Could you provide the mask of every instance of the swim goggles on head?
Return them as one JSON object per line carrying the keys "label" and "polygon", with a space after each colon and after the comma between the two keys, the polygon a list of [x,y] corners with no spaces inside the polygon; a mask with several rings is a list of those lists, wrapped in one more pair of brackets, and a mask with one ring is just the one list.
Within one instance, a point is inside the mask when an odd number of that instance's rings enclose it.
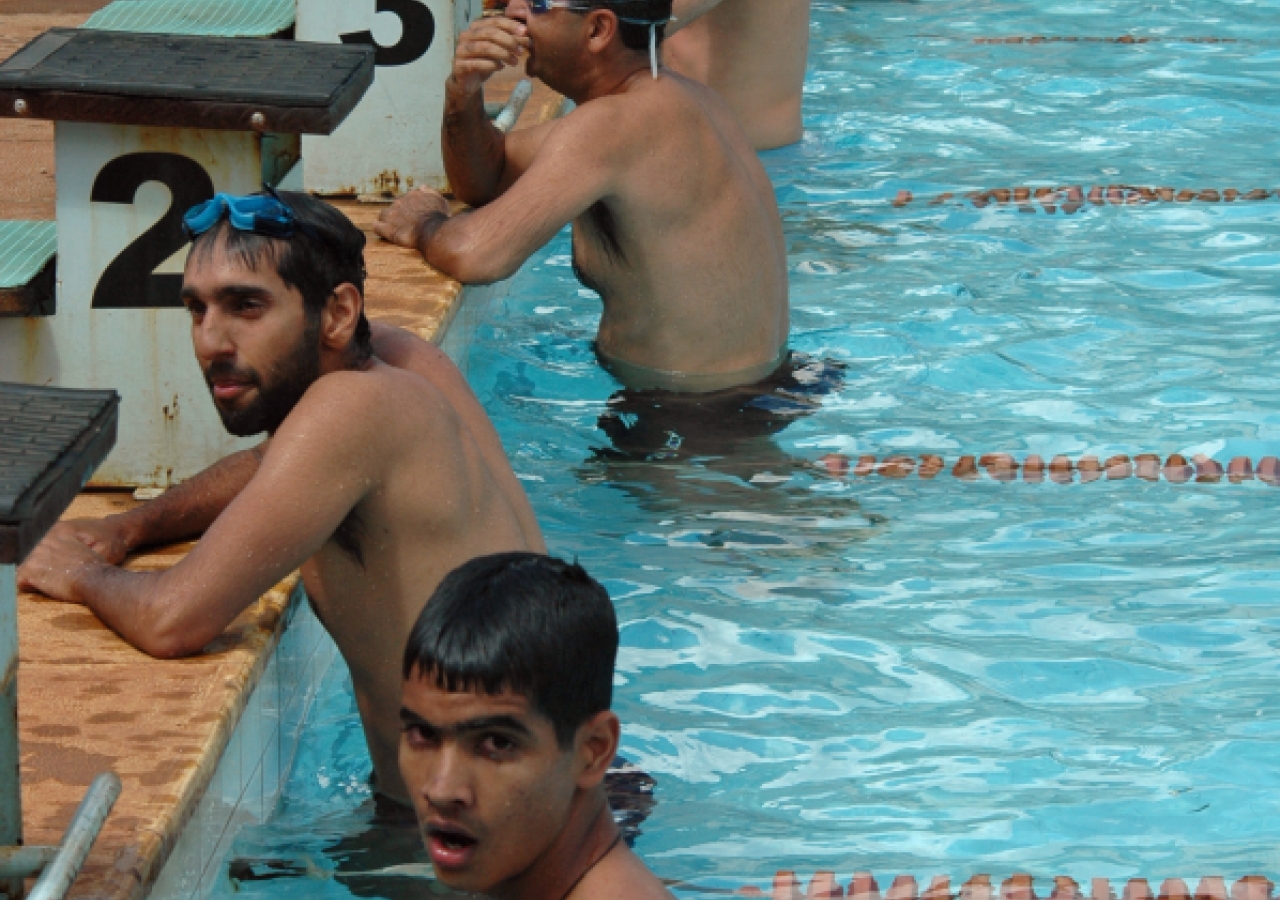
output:
{"label": "swim goggles on head", "polygon": [[[530,11],[536,14],[546,13],[552,9],[562,9],[579,12],[585,12],[594,9],[606,9],[618,5],[648,1],[644,0],[592,0],[527,0]],[[648,25],[650,32],[650,57],[653,79],[658,79],[658,66],[656,28],[676,19],[673,15],[659,19],[630,17],[619,15],[618,19],[629,24]]]}
{"label": "swim goggles on head", "polygon": [[298,221],[294,212],[273,189],[266,187],[268,193],[245,196],[238,196],[222,193],[194,207],[183,216],[183,227],[188,239],[193,239],[215,227],[225,217],[236,230],[274,238],[289,239],[301,230],[305,233],[309,230]]}
{"label": "swim goggles on head", "polygon": [[554,9],[563,9],[575,11],[586,11],[593,8],[590,4],[581,0],[528,0],[527,4],[532,12],[538,14],[544,13]]}

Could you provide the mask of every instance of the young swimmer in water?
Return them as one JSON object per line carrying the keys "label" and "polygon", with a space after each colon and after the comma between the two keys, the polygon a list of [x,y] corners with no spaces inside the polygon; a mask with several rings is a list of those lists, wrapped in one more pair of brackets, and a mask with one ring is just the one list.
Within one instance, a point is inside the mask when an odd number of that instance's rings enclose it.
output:
{"label": "young swimmer in water", "polygon": [[625,845],[609,811],[602,781],[617,750],[620,734],[619,718],[610,710],[618,636],[614,607],[603,587],[578,566],[529,553],[507,553],[474,560],[445,577],[411,631],[403,656],[402,735],[399,761],[437,877],[450,889],[510,900],[672,900],[664,886]]}

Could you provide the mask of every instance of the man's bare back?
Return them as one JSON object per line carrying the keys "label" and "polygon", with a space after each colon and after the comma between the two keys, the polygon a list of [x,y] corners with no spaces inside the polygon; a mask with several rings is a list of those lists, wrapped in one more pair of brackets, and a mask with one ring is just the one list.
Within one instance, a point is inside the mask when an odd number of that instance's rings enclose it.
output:
{"label": "man's bare back", "polygon": [[[574,221],[574,260],[583,281],[601,294],[605,308],[596,344],[601,357],[631,387],[706,390],[758,381],[776,368],[784,351],[789,324],[784,237],[771,183],[722,102],[707,88],[682,77],[666,74],[656,82],[642,75],[624,93],[603,98],[574,112],[596,118],[595,128],[616,132],[617,148],[633,151],[615,174],[613,191]],[[686,372],[688,377],[666,376],[642,384],[649,372]]]}
{"label": "man's bare back", "polygon": [[[198,240],[185,269],[183,298],[192,316],[195,351],[227,429],[244,436],[267,431],[272,436],[261,448],[234,455],[141,508],[98,522],[67,522],[55,528],[19,571],[20,587],[87,606],[131,644],[157,657],[177,657],[198,654],[256,599],[300,566],[309,597],[350,667],[380,793],[407,802],[396,762],[399,733],[400,654],[416,616],[443,576],[473,557],[510,550],[546,552],[534,515],[493,428],[459,372],[438,350],[402,331],[370,328],[364,318],[360,283],[362,236],[339,214],[310,197],[285,195],[314,218],[303,222],[321,236],[304,248],[224,231]],[[117,567],[136,548],[197,537],[201,539],[181,563],[163,574],[133,572]],[[299,254],[331,253],[344,244],[348,255],[330,287],[309,283],[310,301],[281,272],[335,272],[334,266]]]}
{"label": "man's bare back", "polygon": [[[317,553],[302,565],[302,576],[313,608],[338,645],[349,667],[377,779],[377,791],[402,801],[407,797],[398,773],[400,667],[398,654],[424,602],[445,574],[465,562],[499,547],[546,551],[532,511],[504,456],[499,467],[492,465],[496,437],[479,407],[459,409],[443,391],[420,373],[425,366],[418,361],[410,372],[381,365],[353,376],[373,383],[367,386],[335,385],[333,391],[360,397],[365,428],[360,428],[369,453],[381,456],[379,485],[355,506]],[[296,473],[298,479],[343,478],[341,471]],[[304,419],[298,425],[321,434],[325,424]],[[270,448],[261,470],[265,475],[272,460]],[[479,437],[473,427],[477,420],[484,422]]]}
{"label": "man's bare back", "polygon": [[673,70],[711,87],[724,98],[753,144],[759,150],[771,149],[798,142],[802,136],[802,95],[809,44],[810,0],[675,0],[676,21],[669,26],[663,61]]}
{"label": "man's bare back", "polygon": [[[666,71],[653,80],[645,54],[622,47],[613,13],[600,8],[583,15],[562,8],[535,14],[517,0],[504,18],[477,22],[462,39],[448,89],[445,126],[445,161],[456,196],[479,209],[448,220],[442,200],[428,192],[413,192],[385,213],[377,231],[385,238],[421,249],[433,265],[463,282],[492,282],[507,277],[569,222],[574,224],[575,258],[582,279],[601,293],[605,307],[597,342],[602,359],[627,386],[704,392],[758,381],[777,368],[784,355],[789,323],[786,247],[772,186],[751,146],[722,100],[706,87]],[[521,49],[529,49],[528,70],[579,103],[575,111],[558,121],[503,137],[484,120],[481,87],[486,77],[514,60]]]}

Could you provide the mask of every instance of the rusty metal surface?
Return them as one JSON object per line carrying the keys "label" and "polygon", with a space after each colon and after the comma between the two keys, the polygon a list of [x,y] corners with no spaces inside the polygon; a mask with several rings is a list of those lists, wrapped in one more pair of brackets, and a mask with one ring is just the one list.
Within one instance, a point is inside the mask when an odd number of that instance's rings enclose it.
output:
{"label": "rusty metal surface", "polygon": [[0,317],[40,318],[54,315],[56,311],[57,268],[55,256],[49,259],[43,268],[25,284],[9,288],[0,287]]}
{"label": "rusty metal surface", "polygon": [[364,100],[342,127],[329,138],[303,138],[304,180],[307,190],[327,196],[396,196],[423,184],[439,188],[445,183],[440,144],[440,124],[443,113],[443,84],[451,72],[456,35],[481,13],[479,0],[399,0],[395,3],[356,3],[327,0],[298,0],[296,33],[299,40],[331,43],[370,44],[376,46],[377,79]]}

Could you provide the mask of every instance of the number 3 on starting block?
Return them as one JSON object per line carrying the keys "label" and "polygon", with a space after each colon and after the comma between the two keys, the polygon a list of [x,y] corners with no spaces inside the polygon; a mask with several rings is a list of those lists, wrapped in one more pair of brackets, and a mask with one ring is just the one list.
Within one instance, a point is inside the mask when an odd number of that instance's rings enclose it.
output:
{"label": "number 3 on starting block", "polygon": [[444,82],[450,74],[457,36],[483,13],[482,0],[298,0],[296,33],[299,41],[369,43],[377,48],[375,83],[359,107],[333,135],[326,137],[303,136],[303,171],[306,190],[327,195],[397,195],[423,184],[439,188],[446,186],[440,144]]}

